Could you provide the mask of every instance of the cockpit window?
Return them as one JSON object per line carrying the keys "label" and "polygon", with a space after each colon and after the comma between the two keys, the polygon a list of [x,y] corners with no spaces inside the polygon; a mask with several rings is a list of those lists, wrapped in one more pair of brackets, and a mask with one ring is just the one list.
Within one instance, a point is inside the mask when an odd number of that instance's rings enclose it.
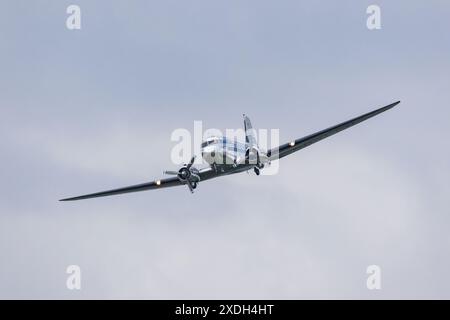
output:
{"label": "cockpit window", "polygon": [[219,143],[232,152],[236,149],[236,150],[241,152],[245,152],[245,144],[238,142],[237,139],[228,139],[224,137],[209,137],[201,144],[201,148],[204,148],[212,144],[217,144]]}
{"label": "cockpit window", "polygon": [[203,148],[211,144],[217,143],[219,140],[219,138],[215,137],[211,137],[213,138],[209,138],[201,144],[202,149]]}

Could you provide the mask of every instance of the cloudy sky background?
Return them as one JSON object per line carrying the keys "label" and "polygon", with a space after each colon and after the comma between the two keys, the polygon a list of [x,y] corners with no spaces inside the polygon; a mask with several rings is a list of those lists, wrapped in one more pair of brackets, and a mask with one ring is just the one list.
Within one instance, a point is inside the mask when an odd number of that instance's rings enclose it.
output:
{"label": "cloudy sky background", "polygon": [[[213,298],[450,298],[450,202],[449,99],[450,69],[448,32],[450,28],[450,4],[446,1],[265,1],[0,1],[0,152],[0,298]],[[194,196],[184,187],[69,203],[57,202],[60,198],[148,181],[161,176],[163,170],[176,168],[170,161],[171,133],[176,128],[192,129],[194,120],[202,120],[205,128],[237,128],[242,126],[242,112],[250,115],[256,128],[279,128],[282,142],[305,135],[400,99],[402,103],[394,109],[282,160],[277,176],[237,175],[201,183]],[[382,8],[382,30],[370,32],[366,27],[366,6],[375,3]],[[71,291],[66,288],[66,266],[77,263],[82,269],[82,291]],[[82,31],[68,31],[65,25],[67,5],[78,4],[82,11]],[[366,266],[374,264],[382,267],[382,290],[370,292],[366,287]]]}

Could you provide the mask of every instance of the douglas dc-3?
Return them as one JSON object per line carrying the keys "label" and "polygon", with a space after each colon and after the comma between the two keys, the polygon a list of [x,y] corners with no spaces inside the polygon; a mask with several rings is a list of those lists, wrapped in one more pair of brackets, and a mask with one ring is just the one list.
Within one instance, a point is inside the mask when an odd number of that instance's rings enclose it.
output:
{"label": "douglas dc-3", "polygon": [[206,168],[199,169],[194,166],[195,155],[188,164],[183,165],[178,171],[165,171],[165,174],[174,176],[149,182],[116,189],[69,198],[59,200],[62,201],[70,201],[121,194],[125,193],[157,189],[182,185],[186,185],[191,192],[196,188],[199,182],[226,175],[252,170],[259,176],[261,170],[273,160],[277,160],[348,128],[388,110],[400,103],[400,101],[391,104],[307,136],[288,142],[266,152],[258,147],[256,140],[256,135],[253,129],[249,118],[244,114],[245,143],[239,143],[235,139],[230,141],[224,137],[213,136],[206,139],[201,145],[202,156],[208,165]]}

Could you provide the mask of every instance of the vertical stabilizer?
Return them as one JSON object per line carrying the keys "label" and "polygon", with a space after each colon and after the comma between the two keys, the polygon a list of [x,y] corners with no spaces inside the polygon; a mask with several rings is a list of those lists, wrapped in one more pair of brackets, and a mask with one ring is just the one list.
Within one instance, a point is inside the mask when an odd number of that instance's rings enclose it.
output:
{"label": "vertical stabilizer", "polygon": [[255,147],[257,147],[256,131],[253,128],[250,119],[245,114],[243,115],[244,119],[244,126],[246,139],[246,143],[248,148]]}

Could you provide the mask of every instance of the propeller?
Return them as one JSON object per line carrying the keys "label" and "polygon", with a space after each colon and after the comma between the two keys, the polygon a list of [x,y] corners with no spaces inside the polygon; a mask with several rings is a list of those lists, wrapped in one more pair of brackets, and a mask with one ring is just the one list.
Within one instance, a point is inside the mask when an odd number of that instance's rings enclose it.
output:
{"label": "propeller", "polygon": [[165,174],[172,175],[176,175],[181,182],[187,184],[187,185],[192,194],[193,193],[197,183],[201,180],[198,174],[198,169],[197,169],[193,167],[192,166],[195,160],[195,156],[193,156],[188,164],[183,165],[178,171],[164,171]]}

